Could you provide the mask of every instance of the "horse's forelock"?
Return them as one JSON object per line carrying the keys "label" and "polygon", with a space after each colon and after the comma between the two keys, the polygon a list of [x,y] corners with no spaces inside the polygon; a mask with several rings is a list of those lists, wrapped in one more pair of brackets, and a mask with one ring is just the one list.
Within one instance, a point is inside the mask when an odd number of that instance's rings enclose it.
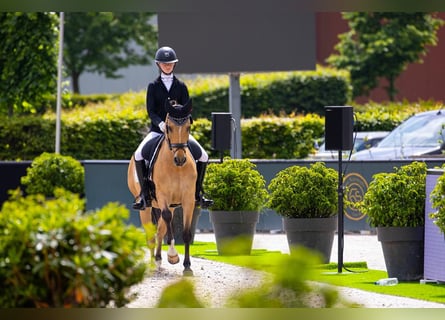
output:
{"label": "horse's forelock", "polygon": [[188,115],[184,117],[174,117],[173,115],[169,114],[168,116],[170,120],[171,120],[177,124],[177,125],[181,126],[185,124],[185,122],[189,120],[190,119],[190,115]]}

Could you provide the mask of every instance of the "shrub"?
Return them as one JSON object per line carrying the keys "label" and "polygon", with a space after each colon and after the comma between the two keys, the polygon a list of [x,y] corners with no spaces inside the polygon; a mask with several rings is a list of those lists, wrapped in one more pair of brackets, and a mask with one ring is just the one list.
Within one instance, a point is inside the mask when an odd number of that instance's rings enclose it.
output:
{"label": "shrub", "polygon": [[[430,214],[430,218],[434,219],[434,222],[441,231],[441,232],[445,234],[445,175],[442,175],[438,177],[436,184],[433,189],[431,193],[431,198],[432,208],[436,210]],[[443,165],[442,168],[445,168]]]}
{"label": "shrub", "polygon": [[145,272],[144,253],[144,234],[134,226],[124,223],[130,214],[126,208],[115,203],[111,203],[96,211],[84,212],[84,201],[77,195],[62,189],[56,189],[54,199],[47,200],[41,195],[20,196],[18,191],[4,204],[0,214],[0,293],[0,308],[17,307],[104,307],[112,303],[118,307],[126,304],[132,298],[125,295],[128,288],[142,280]]}
{"label": "shrub", "polygon": [[367,215],[368,223],[373,227],[415,227],[424,225],[425,193],[427,166],[424,162],[419,162],[415,161],[409,164],[393,169],[396,171],[389,173],[380,173],[374,174],[372,179],[362,201],[356,204],[359,209],[362,213]]}
{"label": "shrub", "polygon": [[331,168],[327,168],[323,162],[316,162],[307,167],[295,165],[282,170],[272,179],[268,187],[270,194],[268,202],[266,205],[284,217],[293,218],[325,218],[335,216],[337,212],[338,195],[337,190],[337,171]]}
{"label": "shrub", "polygon": [[251,162],[247,159],[231,159],[226,157],[222,163],[213,163],[209,164],[204,182],[204,189],[209,197],[214,201],[211,210],[236,211],[257,211],[261,209],[267,199],[267,191],[265,185],[265,179],[256,169],[256,165]]}
{"label": "shrub", "polygon": [[84,169],[80,162],[69,156],[65,156],[58,154],[53,154],[45,152],[33,160],[30,167],[27,168],[27,175],[21,178],[21,182],[25,187],[25,191],[29,194],[42,194],[48,197],[54,196],[55,187],[61,187],[74,193],[83,194],[84,192]]}

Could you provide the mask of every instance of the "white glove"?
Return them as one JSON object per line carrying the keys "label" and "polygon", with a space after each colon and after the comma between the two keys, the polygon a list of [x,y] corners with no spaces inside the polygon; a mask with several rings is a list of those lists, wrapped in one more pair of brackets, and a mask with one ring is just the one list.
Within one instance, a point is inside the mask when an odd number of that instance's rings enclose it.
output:
{"label": "white glove", "polygon": [[166,131],[165,130],[165,122],[163,121],[159,123],[159,127],[162,132]]}

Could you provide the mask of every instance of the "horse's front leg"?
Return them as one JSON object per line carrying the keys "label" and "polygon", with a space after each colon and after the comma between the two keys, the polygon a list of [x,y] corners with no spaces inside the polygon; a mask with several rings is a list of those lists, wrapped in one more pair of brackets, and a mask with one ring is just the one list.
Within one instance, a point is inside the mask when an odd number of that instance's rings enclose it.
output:
{"label": "horse's front leg", "polygon": [[194,209],[195,203],[194,198],[191,198],[194,200],[190,203],[185,203],[183,206],[183,234],[184,248],[185,250],[183,266],[184,266],[183,275],[186,276],[193,276],[193,272],[191,268],[190,253],[190,246],[192,238],[191,227]]}
{"label": "horse's front leg", "polygon": [[165,222],[167,229],[167,243],[169,246],[167,253],[168,262],[171,264],[176,264],[180,261],[178,252],[177,251],[174,246],[175,243],[173,233],[172,222],[173,218],[174,208],[167,208],[162,210],[162,217]]}

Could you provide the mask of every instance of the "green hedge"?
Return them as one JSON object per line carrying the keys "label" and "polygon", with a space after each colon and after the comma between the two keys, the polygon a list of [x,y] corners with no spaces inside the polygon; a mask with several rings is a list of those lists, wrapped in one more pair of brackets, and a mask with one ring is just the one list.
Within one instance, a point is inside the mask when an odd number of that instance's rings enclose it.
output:
{"label": "green hedge", "polygon": [[[100,120],[77,123],[61,122],[61,136],[60,153],[78,159],[129,159],[141,140],[146,126],[143,121],[132,119],[117,119],[110,121]],[[55,120],[32,117],[9,118],[0,120],[0,160],[32,160],[44,152],[55,152]]]}
{"label": "green hedge", "polygon": [[[243,158],[261,159],[272,158],[287,159],[304,158],[312,151],[314,143],[320,141],[324,134],[324,115],[319,115],[321,108],[327,105],[348,105],[349,85],[347,74],[319,67],[316,71],[255,74],[241,75],[242,97],[242,123],[241,127]],[[134,93],[130,92],[119,95],[99,95],[89,96],[90,100],[84,96],[73,96],[70,101],[77,102],[64,107],[62,111],[61,136],[61,153],[80,160],[95,159],[129,159],[148,130],[149,122],[145,106],[145,92]],[[55,112],[48,112],[42,115],[17,116],[10,118],[0,116],[0,160],[31,160],[45,152],[55,152]],[[194,136],[210,154],[211,158],[220,158],[219,154],[211,149],[211,123],[208,117],[215,111],[228,111],[228,76],[187,79],[194,103],[192,132]],[[442,105],[432,101],[413,103],[405,102],[379,104],[373,102],[363,105],[353,105],[356,120],[355,127],[356,131],[391,130],[408,117],[418,112],[440,108]],[[258,116],[245,117],[254,113]],[[300,109],[294,105],[305,106]]]}
{"label": "green hedge", "polygon": [[443,108],[442,103],[438,103],[434,101],[422,101],[415,103],[411,103],[407,101],[397,102],[380,103],[372,102],[362,105],[353,105],[354,111],[356,115],[356,124],[355,129],[358,131],[390,131],[404,121],[404,120],[417,113],[429,110],[434,110]]}
{"label": "green hedge", "polygon": [[[318,66],[316,71],[305,71],[251,74],[244,74],[240,76],[242,115],[245,118],[255,117],[265,113],[276,113],[283,112],[287,114],[294,113],[316,113],[320,115],[324,115],[324,107],[330,105],[346,105],[351,99],[351,87],[348,73]],[[187,82],[195,106],[194,115],[199,118],[210,118],[211,112],[229,112],[229,76],[220,76],[211,78],[197,79]]]}
{"label": "green hedge", "polygon": [[[74,158],[83,160],[94,159],[129,159],[147,131],[147,124],[142,119],[111,117],[107,120],[103,119],[76,121],[63,121],[61,125],[61,153]],[[314,144],[314,138],[320,138],[323,134],[324,122],[321,117],[313,115],[281,118],[272,116],[253,119],[242,120],[242,141],[243,157],[254,158],[303,158],[307,156]],[[32,117],[19,117],[0,122],[0,136],[2,143],[0,147],[0,160],[32,160],[44,152],[55,152],[55,120]],[[209,153],[212,158],[218,158],[219,154],[211,149],[211,121],[207,119],[199,119],[194,121],[192,128],[193,135]]]}
{"label": "green hedge", "polygon": [[[148,129],[148,122],[142,108],[138,111],[126,110],[117,111],[106,104],[104,108],[90,108],[71,112],[63,116],[61,134],[61,153],[80,160],[97,159],[129,159]],[[315,114],[304,115],[264,116],[241,120],[242,158],[261,159],[286,159],[305,158],[313,149],[314,142],[318,141],[324,137],[324,118]],[[55,152],[55,117],[45,117],[27,116],[0,119],[0,160],[32,160],[44,152]],[[430,101],[423,104],[413,104],[401,103],[385,105],[354,106],[357,121],[355,127],[357,131],[391,130],[414,113],[442,107]],[[210,154],[211,158],[220,158],[219,154],[211,149],[211,121],[203,118],[195,120],[192,126],[192,132],[194,136]]]}
{"label": "green hedge", "polygon": [[[349,74],[345,71],[341,71],[325,67],[317,66],[316,71],[302,71],[244,74],[240,76],[242,115],[245,118],[255,117],[265,113],[316,113],[320,115],[324,115],[324,106],[331,105],[345,105],[351,100],[352,92]],[[225,112],[229,110],[229,76],[212,76],[184,79],[188,86],[190,94],[194,101],[194,118],[210,118],[212,112]],[[64,109],[76,109],[91,105],[118,100],[128,94],[99,94],[83,95],[74,94],[70,95],[63,95],[62,102]],[[36,106],[37,113],[42,114],[49,110],[56,111],[56,96],[49,96],[45,105]],[[145,100],[146,91],[138,93]],[[146,101],[142,101],[144,110]]]}
{"label": "green hedge", "polygon": [[306,115],[308,116],[286,117],[261,117],[242,121],[242,148],[243,158],[260,159],[284,159],[303,158],[307,157],[312,150],[314,145],[314,140],[322,137],[324,130],[324,120],[320,117],[316,115]]}

